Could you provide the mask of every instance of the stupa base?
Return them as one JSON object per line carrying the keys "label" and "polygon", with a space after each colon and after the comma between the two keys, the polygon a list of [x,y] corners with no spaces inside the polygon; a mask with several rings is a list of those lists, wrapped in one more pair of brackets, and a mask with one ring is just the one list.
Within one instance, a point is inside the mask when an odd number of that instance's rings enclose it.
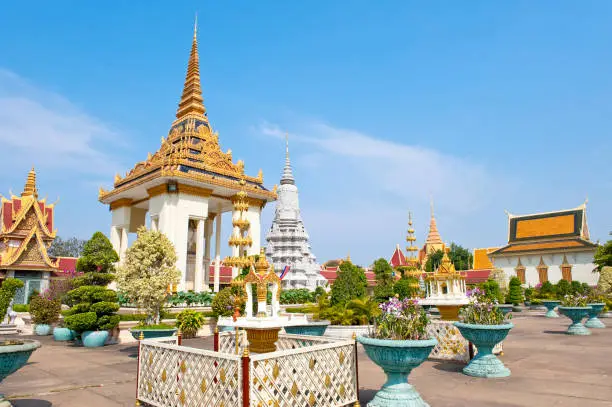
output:
{"label": "stupa base", "polygon": [[255,353],[267,353],[276,351],[276,343],[278,339],[278,335],[281,328],[277,327],[272,328],[245,328],[247,335],[247,339],[249,343],[249,351]]}
{"label": "stupa base", "polygon": [[459,321],[459,311],[462,305],[436,305],[436,308],[439,310],[441,319],[448,321]]}

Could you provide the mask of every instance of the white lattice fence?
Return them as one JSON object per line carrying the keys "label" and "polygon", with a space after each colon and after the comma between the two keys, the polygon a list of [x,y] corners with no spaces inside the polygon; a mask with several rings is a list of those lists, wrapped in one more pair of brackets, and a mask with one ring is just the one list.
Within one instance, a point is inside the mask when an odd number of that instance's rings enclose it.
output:
{"label": "white lattice fence", "polygon": [[304,347],[317,345],[330,343],[335,342],[329,338],[319,337],[313,336],[303,335],[281,334],[276,344],[279,351],[284,350],[296,349]]}
{"label": "white lattice fence", "polygon": [[240,358],[234,355],[230,355],[171,344],[161,343],[159,341],[145,340],[140,342],[137,399],[153,406],[164,407],[194,407],[205,406],[228,407],[242,407],[242,379]]}
{"label": "white lattice fence", "polygon": [[[469,343],[461,334],[459,330],[455,327],[451,321],[433,320],[427,327],[427,331],[430,336],[437,339],[438,343],[431,353],[429,358],[433,359],[452,360],[464,362],[466,363],[470,361],[469,348]],[[493,353],[498,354],[503,352],[503,341],[494,347]],[[477,348],[473,345],[474,354],[477,354]]]}
{"label": "white lattice fence", "polygon": [[[235,331],[233,332],[230,331],[226,332],[219,333],[219,347],[218,351],[224,353],[232,354],[236,354],[236,335]],[[246,339],[246,332],[242,330],[239,330],[238,337],[239,346],[238,347],[238,355],[242,354],[245,347],[249,345]]]}
{"label": "white lattice fence", "polygon": [[251,355],[250,370],[250,406],[255,407],[271,406],[278,407],[327,407],[344,406],[357,401],[355,357],[356,358],[354,341],[347,340],[326,344],[322,344],[266,354]]}

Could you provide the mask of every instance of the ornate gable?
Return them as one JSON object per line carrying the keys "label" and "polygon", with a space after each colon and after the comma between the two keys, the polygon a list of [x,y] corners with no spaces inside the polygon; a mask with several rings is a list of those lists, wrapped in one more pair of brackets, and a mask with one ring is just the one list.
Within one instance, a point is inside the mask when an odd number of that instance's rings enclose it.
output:
{"label": "ornate gable", "polygon": [[34,227],[17,248],[7,253],[2,259],[2,268],[6,268],[9,266],[12,268],[18,268],[22,267],[42,269],[57,269],[57,261],[53,262],[49,257],[47,253],[47,248],[37,227]]}

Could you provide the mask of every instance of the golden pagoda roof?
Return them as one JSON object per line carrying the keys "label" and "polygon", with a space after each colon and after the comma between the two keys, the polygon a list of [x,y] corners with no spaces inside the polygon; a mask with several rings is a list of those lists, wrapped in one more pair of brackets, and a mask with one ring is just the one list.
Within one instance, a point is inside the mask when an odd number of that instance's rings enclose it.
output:
{"label": "golden pagoda roof", "polygon": [[428,274],[426,279],[434,279],[438,280],[445,279],[463,279],[467,276],[466,272],[457,271],[454,265],[450,259],[447,252],[445,250],[440,265],[436,271],[432,273],[426,273]]}
{"label": "golden pagoda roof", "polygon": [[47,247],[43,239],[42,233],[38,227],[33,227],[27,236],[21,241],[19,246],[14,248],[9,246],[0,259],[0,268],[5,269],[5,268],[18,269],[24,268],[26,269],[49,270],[58,270],[59,260],[53,261],[49,258],[47,251]]}
{"label": "golden pagoda roof", "polygon": [[431,205],[431,213],[429,230],[428,235],[426,239],[426,245],[430,245],[437,244],[442,245],[444,244],[442,240],[439,232],[437,226],[434,214],[433,199]]}
{"label": "golden pagoda roof", "polygon": [[263,184],[263,175],[261,169],[256,177],[245,175],[244,164],[240,159],[234,164],[231,149],[224,153],[220,147],[218,133],[213,131],[204,106],[200,80],[197,35],[195,28],[182,96],[177,108],[176,117],[166,138],[162,137],[160,149],[153,154],[149,154],[146,160],[139,162],[124,176],[116,175],[113,189],[108,191],[100,187],[99,200],[104,203],[111,203],[117,195],[138,185],[163,177],[186,179],[207,185],[236,190],[240,189],[239,180],[246,180],[246,190],[267,201],[276,200],[276,192],[268,190]]}

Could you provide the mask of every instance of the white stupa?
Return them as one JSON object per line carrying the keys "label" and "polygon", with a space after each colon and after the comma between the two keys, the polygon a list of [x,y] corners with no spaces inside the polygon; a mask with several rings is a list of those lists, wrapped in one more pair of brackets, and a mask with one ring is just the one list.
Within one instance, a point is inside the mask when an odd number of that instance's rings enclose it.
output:
{"label": "white stupa", "polygon": [[319,286],[323,286],[328,282],[320,273],[320,266],[316,261],[316,257],[312,254],[309,242],[309,237],[302,220],[299,207],[298,190],[294,179],[290,162],[288,144],[287,139],[286,154],[286,160],[279,186],[277,192],[278,197],[273,221],[269,231],[266,236],[267,243],[266,254],[268,259],[273,265],[276,272],[281,273],[285,266],[290,266],[289,272],[282,278],[282,285],[283,289],[296,288],[307,288],[312,290]]}

